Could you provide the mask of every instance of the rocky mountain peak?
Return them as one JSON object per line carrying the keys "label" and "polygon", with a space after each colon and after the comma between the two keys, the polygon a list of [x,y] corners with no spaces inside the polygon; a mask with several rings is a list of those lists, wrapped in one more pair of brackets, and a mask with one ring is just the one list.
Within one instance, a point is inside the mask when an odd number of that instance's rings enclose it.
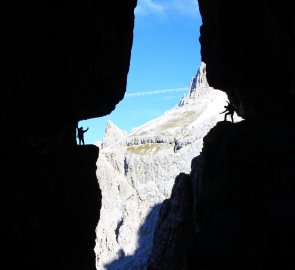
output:
{"label": "rocky mountain peak", "polygon": [[206,65],[202,63],[197,74],[193,80],[186,98],[181,106],[175,106],[161,116],[135,128],[127,134],[110,121],[108,121],[97,165],[97,176],[102,193],[102,204],[100,220],[97,229],[96,253],[98,270],[110,269],[115,270],[146,269],[147,261],[151,253],[153,237],[158,218],[159,208],[163,201],[169,198],[177,175],[181,172],[189,174],[191,170],[191,160],[201,153],[203,142],[203,138],[216,123],[223,120],[224,116],[220,114],[228,98],[225,93],[209,87],[206,78]]}
{"label": "rocky mountain peak", "polygon": [[194,86],[192,83],[191,88],[191,90],[199,88],[204,88],[209,87],[208,80],[207,82],[206,69],[206,64],[202,62],[197,72],[197,74],[194,79],[195,83]]}
{"label": "rocky mountain peak", "polygon": [[104,134],[102,143],[101,148],[105,148],[123,141],[127,134],[127,132],[122,130],[110,120],[108,120],[106,126],[106,128]]}
{"label": "rocky mountain peak", "polygon": [[193,77],[192,81],[191,81],[188,94],[183,96],[180,102],[179,101],[178,107],[185,106],[183,105],[194,103],[194,101],[204,94],[204,90],[210,88],[210,87],[207,80],[206,73],[206,64],[202,62],[199,67],[195,77]]}

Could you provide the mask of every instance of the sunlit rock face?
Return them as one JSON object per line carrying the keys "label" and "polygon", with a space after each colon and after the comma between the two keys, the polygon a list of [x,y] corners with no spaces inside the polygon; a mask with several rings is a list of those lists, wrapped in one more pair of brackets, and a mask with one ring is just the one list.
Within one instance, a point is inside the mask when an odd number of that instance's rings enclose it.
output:
{"label": "sunlit rock face", "polygon": [[76,146],[75,129],[78,121],[109,114],[124,96],[130,60],[133,32],[135,0],[117,1],[115,6],[112,1],[73,0],[69,1],[33,0],[15,2],[8,0],[2,0],[0,11],[1,49],[0,53],[1,81],[1,100],[0,113],[2,129],[1,134],[1,194],[0,198],[1,212],[1,268],[11,269],[50,270],[95,270],[95,229],[98,222],[101,203],[101,195],[96,176],[96,163],[99,151],[96,146]]}
{"label": "sunlit rock face", "polygon": [[148,270],[169,269],[181,270],[192,269],[205,270],[226,269],[253,270],[281,268],[294,269],[295,235],[295,203],[294,166],[295,162],[294,127],[294,64],[295,46],[294,23],[295,13],[294,4],[289,1],[270,1],[198,0],[203,21],[200,38],[202,58],[206,65],[209,85],[225,91],[239,113],[246,119],[238,123],[218,122],[205,137],[201,153],[192,160],[192,171],[188,174],[180,174],[177,179],[170,198],[164,202],[161,208],[155,233],[152,252],[148,264]]}
{"label": "sunlit rock face", "polygon": [[177,106],[166,113],[162,116],[134,129],[128,134],[120,130],[115,124],[108,122],[97,165],[97,176],[102,192],[102,199],[101,217],[97,229],[97,240],[96,244],[97,264],[97,269],[144,269],[151,251],[153,234],[157,221],[160,204],[171,195],[171,191],[176,177],[180,172],[190,173],[191,167],[191,160],[200,153],[203,143],[203,138],[212,127],[219,121],[223,119],[222,111],[227,99],[224,93],[209,87],[206,78],[206,66],[202,64],[197,75],[193,80],[188,94],[184,96]]}

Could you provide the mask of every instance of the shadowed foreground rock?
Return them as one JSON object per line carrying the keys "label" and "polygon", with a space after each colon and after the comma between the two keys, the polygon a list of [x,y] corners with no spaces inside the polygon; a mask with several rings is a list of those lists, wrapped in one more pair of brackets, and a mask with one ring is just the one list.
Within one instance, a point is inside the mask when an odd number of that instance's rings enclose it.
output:
{"label": "shadowed foreground rock", "polygon": [[193,197],[190,178],[187,174],[182,173],[177,177],[172,191],[171,198],[164,201],[161,207],[158,224],[156,228],[156,232],[154,236],[154,246],[149,264],[153,266],[149,269],[180,269],[185,268],[187,261],[187,252],[190,242],[188,239],[193,235],[192,210]]}
{"label": "shadowed foreground rock", "polygon": [[[206,64],[209,86],[225,91],[236,110],[245,120],[239,123],[219,122],[204,139],[204,146],[201,155],[192,161],[192,174],[180,177],[174,189],[174,194],[179,194],[180,198],[173,195],[160,211],[160,219],[157,226],[158,230],[155,234],[153,251],[149,261],[148,269],[174,270],[243,269],[294,269],[295,235],[294,231],[295,221],[295,174],[294,170],[295,162],[294,96],[295,90],[294,78],[295,34],[295,14],[294,3],[287,1],[270,1],[198,0],[203,21],[200,38],[202,59]],[[183,185],[179,181],[189,182],[193,198],[192,212],[188,211],[191,196],[184,196]],[[182,218],[191,220],[178,227],[177,217],[184,213],[188,216]],[[172,211],[167,211],[166,205],[175,205],[179,206]],[[170,239],[183,239],[178,244]],[[193,233],[186,235],[191,229],[193,225]]]}
{"label": "shadowed foreground rock", "polygon": [[1,2],[0,18],[1,40],[1,100],[0,113],[2,129],[1,134],[1,158],[2,162],[1,179],[1,243],[3,259],[1,263],[6,269],[71,270],[95,270],[95,230],[99,217],[101,202],[101,196],[96,177],[96,163],[98,156],[98,148],[94,146],[77,147],[74,131],[79,120],[108,115],[124,96],[129,65],[133,34],[135,0],[114,3],[109,1],[41,1],[31,0],[18,3],[5,0]]}
{"label": "shadowed foreground rock", "polygon": [[[245,121],[235,124],[227,122],[219,122],[204,139],[204,147],[200,156],[193,161],[191,175],[180,175],[170,199],[164,203],[160,213],[160,217],[155,235],[153,252],[149,262],[149,269],[216,269],[220,268],[237,269],[266,269],[274,266],[280,268],[282,263],[287,264],[289,270],[294,267],[293,255],[295,248],[295,235],[293,229],[295,225],[294,172],[295,130],[289,127],[289,121],[283,121],[274,118],[272,122]],[[191,221],[179,224],[179,215],[184,220]],[[166,205],[175,205],[169,212]],[[170,239],[181,239],[179,243]],[[183,191],[188,190],[188,182],[190,186],[190,191]],[[178,194],[178,198],[173,194]]]}
{"label": "shadowed foreground rock", "polygon": [[[5,243],[4,258],[10,260],[8,269],[18,269],[21,265],[34,269],[96,269],[94,264],[95,258],[93,250],[95,242],[95,230],[99,216],[99,212],[101,201],[100,191],[97,181],[95,172],[96,168],[95,163],[98,157],[98,148],[94,146],[77,147],[77,148],[61,150],[57,153],[53,151],[45,155],[29,152],[22,153],[26,158],[20,166],[16,165],[14,171],[4,172],[12,178],[18,180],[17,185],[14,181],[3,184],[1,189],[6,191],[1,198],[3,203],[2,208],[2,221],[6,230],[2,237],[2,243]],[[22,160],[17,160],[17,164]]]}
{"label": "shadowed foreground rock", "polygon": [[294,109],[295,68],[294,70],[295,49],[295,5],[292,1],[258,0],[243,0],[239,1],[231,0],[220,1],[216,0],[198,0],[203,23],[200,30],[200,37],[202,61],[207,64],[207,77],[210,86],[224,91],[228,94],[230,101],[234,103],[239,113],[244,119],[261,115],[267,116],[289,112]]}

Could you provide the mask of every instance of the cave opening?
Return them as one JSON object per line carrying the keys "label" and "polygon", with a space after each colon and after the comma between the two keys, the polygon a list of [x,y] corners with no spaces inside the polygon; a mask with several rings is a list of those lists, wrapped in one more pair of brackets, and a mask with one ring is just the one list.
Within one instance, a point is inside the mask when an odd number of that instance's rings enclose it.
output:
{"label": "cave opening", "polygon": [[[294,182],[294,72],[295,10],[293,1],[253,0],[198,0],[203,20],[200,39],[202,60],[206,65],[199,60],[199,47],[193,53],[190,46],[198,46],[198,18],[195,0],[138,0],[134,43],[129,71],[134,22],[134,10],[137,0],[113,1],[23,1],[17,4],[9,0],[3,0],[1,4],[1,71],[1,121],[3,129],[1,184],[1,219],[3,255],[2,264],[12,269],[50,270],[54,269],[93,270],[97,267],[136,269],[145,266],[150,251],[149,269],[208,269],[229,268],[242,270],[280,268],[283,264],[294,270],[295,187]],[[119,118],[101,124],[80,121],[79,125],[89,129],[85,134],[85,146],[77,147],[74,142],[74,126],[78,120],[100,116],[115,117],[116,113]],[[228,98],[244,121],[226,121],[221,113]],[[156,225],[154,240],[156,250],[151,245],[151,235]],[[132,101],[128,111],[119,108]],[[145,41],[137,46],[137,38]],[[106,125],[107,137],[102,138]],[[154,108],[145,108],[145,102]],[[132,119],[133,125],[125,127]],[[190,39],[184,38],[192,32]],[[101,222],[97,225],[101,213]]]}
{"label": "cave opening", "polygon": [[153,1],[139,1],[135,10],[135,18],[134,33],[129,72],[128,74],[126,91],[124,97],[110,114],[103,117],[79,121],[79,126],[89,127],[89,131],[85,135],[85,141],[89,144],[95,144],[103,139],[107,121],[110,120],[121,129],[127,132],[159,116],[176,105],[181,100],[182,96],[188,92],[190,86],[191,80],[195,75],[201,62],[200,58],[199,31],[201,23],[201,19],[196,1],[185,0],[182,4],[180,1],[170,0],[166,2],[161,0],[156,3]]}

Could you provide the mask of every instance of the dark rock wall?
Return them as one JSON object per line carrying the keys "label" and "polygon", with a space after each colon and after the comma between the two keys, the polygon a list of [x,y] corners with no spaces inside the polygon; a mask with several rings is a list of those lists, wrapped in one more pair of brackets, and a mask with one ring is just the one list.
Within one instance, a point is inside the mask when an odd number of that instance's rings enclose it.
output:
{"label": "dark rock wall", "polygon": [[295,9],[294,4],[289,1],[259,0],[243,0],[239,1],[229,0],[222,1],[214,0],[199,0],[199,6],[203,21],[200,38],[202,59],[206,64],[209,84],[217,89],[225,90],[243,118],[253,117],[262,114],[268,116],[279,111],[287,111],[294,103],[294,64],[295,56],[294,50],[295,34]]}
{"label": "dark rock wall", "polygon": [[61,1],[41,1],[31,0],[18,3],[4,0],[0,6],[1,54],[1,136],[2,141],[1,152],[2,159],[1,182],[1,243],[3,259],[1,263],[7,269],[46,269],[51,270],[64,269],[95,269],[95,230],[99,217],[101,202],[100,190],[96,178],[96,166],[99,150],[96,146],[77,147],[75,137],[75,128],[79,120],[102,116],[110,113],[124,96],[132,46],[135,0],[127,1]]}
{"label": "dark rock wall", "polygon": [[124,96],[126,84],[126,77],[128,72],[132,41],[134,17],[132,13],[137,0],[128,1],[128,5],[120,2],[87,0],[83,1],[43,1],[31,0],[17,4],[11,1],[4,1],[1,5],[1,22],[2,44],[1,56],[2,78],[2,103],[7,110],[2,109],[7,115],[4,120],[8,118],[12,126],[17,125],[23,132],[48,136],[49,132],[61,134],[61,130],[70,123],[93,117],[98,117],[110,113]]}
{"label": "dark rock wall", "polygon": [[181,174],[178,178],[173,190],[171,198],[163,203],[154,239],[153,251],[149,261],[149,270],[158,269],[265,269],[286,267],[286,269],[294,269],[295,235],[294,231],[295,223],[295,196],[294,171],[295,161],[294,157],[295,147],[294,139],[295,131],[290,125],[293,117],[285,119],[277,118],[269,122],[251,121],[246,120],[235,124],[228,122],[220,122],[208,134],[204,139],[204,147],[201,155],[192,161],[192,171],[190,175]]}
{"label": "dark rock wall", "polygon": [[[287,269],[294,268],[293,254],[295,249],[295,236],[293,228],[295,224],[294,175],[294,146],[293,138],[295,130],[289,127],[289,122],[278,118],[270,122],[246,121],[233,125],[229,123],[220,123],[205,137],[205,145],[202,155],[201,171],[192,178],[199,181],[195,186],[199,190],[195,204],[195,213],[200,232],[195,234],[190,251],[190,259],[191,267],[198,267],[202,269],[214,269],[218,266],[225,266],[231,269],[256,269],[281,268],[284,263]],[[282,130],[288,131],[287,136]]]}
{"label": "dark rock wall", "polygon": [[[295,13],[294,4],[288,1],[238,1],[198,0],[203,21],[200,38],[202,59],[207,64],[207,76],[210,85],[226,92],[238,112],[245,120],[239,123],[219,122],[204,139],[204,145],[201,155],[193,160],[191,175],[182,175],[174,187],[171,198],[165,202],[161,210],[154,241],[153,251],[149,261],[148,270],[159,269],[246,269],[294,269],[295,237],[294,229],[295,225],[295,178],[294,107],[294,59],[295,45],[294,24]],[[177,228],[181,214],[183,219],[190,219]],[[166,205],[174,205],[173,211],[167,211]],[[170,243],[174,239],[182,239],[181,241]],[[190,185],[191,193],[187,190]]]}
{"label": "dark rock wall", "polygon": [[162,203],[161,209],[159,217],[159,221],[155,230],[152,254],[149,260],[149,264],[153,266],[151,269],[181,269],[187,264],[187,249],[190,243],[188,240],[193,234],[194,227],[191,221],[192,220],[193,206],[193,194],[191,186],[191,180],[189,176],[183,173],[175,179],[175,182],[170,199],[166,200]]}
{"label": "dark rock wall", "polygon": [[5,228],[2,232],[1,240],[4,261],[9,269],[95,269],[95,255],[93,251],[95,243],[95,230],[98,221],[101,202],[100,190],[96,178],[96,163],[98,156],[98,149],[94,146],[87,146],[49,152],[45,154],[33,153],[19,153],[24,158],[15,159],[16,163],[12,170],[5,171],[5,183],[1,184],[2,195],[1,200],[1,221]]}

